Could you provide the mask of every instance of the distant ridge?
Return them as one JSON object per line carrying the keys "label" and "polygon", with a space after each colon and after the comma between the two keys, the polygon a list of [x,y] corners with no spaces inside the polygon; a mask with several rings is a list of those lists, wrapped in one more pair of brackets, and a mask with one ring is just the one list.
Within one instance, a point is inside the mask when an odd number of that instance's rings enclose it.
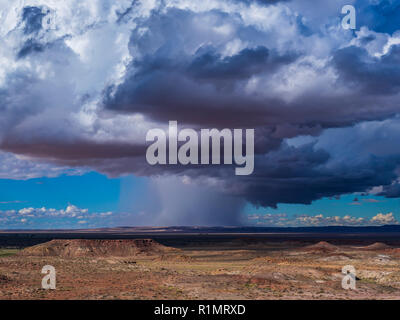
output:
{"label": "distant ridge", "polygon": [[17,233],[46,233],[50,232],[59,233],[112,233],[116,234],[133,233],[141,234],[152,233],[194,233],[198,234],[209,233],[400,233],[400,225],[386,225],[382,226],[336,226],[314,227],[251,227],[249,226],[233,227],[224,226],[220,227],[199,227],[181,226],[159,227],[131,227],[127,226],[107,228],[87,229],[43,229],[39,230],[17,229],[0,230],[0,234]]}

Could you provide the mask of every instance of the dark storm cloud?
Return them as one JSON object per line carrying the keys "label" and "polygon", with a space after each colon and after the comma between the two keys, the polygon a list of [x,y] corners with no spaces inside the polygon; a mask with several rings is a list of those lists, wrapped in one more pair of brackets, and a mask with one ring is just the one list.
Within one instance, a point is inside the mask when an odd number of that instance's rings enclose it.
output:
{"label": "dark storm cloud", "polygon": [[16,141],[3,139],[0,148],[9,152],[42,158],[52,159],[58,159],[66,162],[71,161],[76,161],[83,165],[87,161],[95,159],[108,159],[129,158],[141,156],[145,153],[146,147],[143,145],[136,145],[127,143],[115,142],[104,142],[96,143],[92,141],[80,139],[81,140],[71,140],[70,142],[62,141],[57,142],[51,139],[46,143],[31,141],[25,143],[22,141]]}
{"label": "dark storm cloud", "polygon": [[[201,48],[191,57],[183,56],[177,59],[166,57],[163,52],[136,62],[131,67],[137,71],[121,85],[113,96],[108,95],[105,100],[106,108],[113,110],[144,114],[157,120],[167,121],[173,119],[197,125],[214,125],[218,127],[237,125],[253,125],[257,123],[265,123],[267,118],[273,115],[273,111],[269,112],[265,110],[264,105],[269,102],[240,92],[236,92],[235,88],[250,77],[262,73],[274,73],[284,64],[294,60],[294,56],[280,56],[264,47],[257,47],[253,49],[244,49],[234,56],[222,58],[212,47]],[[270,98],[270,104],[277,107],[283,103]],[[213,118],[209,118],[209,112],[213,112]],[[246,105],[247,109],[242,107]]]}
{"label": "dark storm cloud", "polygon": [[[3,61],[13,57],[18,59],[2,65],[5,73],[0,93],[1,150],[73,167],[88,167],[115,176],[122,174],[187,176],[198,182],[213,181],[215,189],[225,193],[228,198],[235,196],[263,206],[275,206],[279,203],[309,203],[322,197],[333,197],[352,192],[363,192],[373,187],[383,186],[382,194],[390,196],[398,195],[396,183],[399,154],[393,146],[400,134],[395,128],[400,126],[395,116],[399,113],[400,61],[400,46],[387,35],[370,32],[356,33],[340,29],[340,8],[349,1],[312,2],[308,1],[244,1],[208,2],[196,4],[163,1],[155,5],[138,1],[101,5],[68,12],[61,5],[57,16],[63,23],[53,30],[43,29],[42,24],[46,14],[40,7],[20,7],[19,27],[10,26]],[[249,177],[235,177],[233,167],[149,166],[145,160],[145,133],[147,129],[166,125],[169,120],[177,120],[181,127],[206,128],[255,128],[255,172]],[[371,29],[395,34],[400,24],[395,20],[397,7],[394,2],[389,5],[394,15],[387,9],[387,0],[368,7],[374,14],[385,16]],[[313,143],[290,144],[289,139],[312,138]],[[374,135],[368,134],[375,126],[379,127]],[[387,144],[378,137],[390,137]]]}
{"label": "dark storm cloud", "polygon": [[268,67],[269,50],[264,47],[259,47],[252,49],[244,49],[234,56],[222,58],[220,54],[216,53],[212,48],[200,48],[195,55],[193,60],[187,68],[188,73],[192,75],[195,78],[201,80],[217,81],[247,79],[253,75],[257,74]]}
{"label": "dark storm cloud", "polygon": [[[373,96],[365,97],[365,91],[372,93],[394,93],[397,88],[399,79],[399,67],[396,63],[398,52],[396,47],[380,59],[370,57],[363,48],[347,47],[334,53],[332,65],[342,76],[336,84],[342,87],[354,87],[353,92],[330,94],[324,94],[322,105],[320,89],[312,89],[290,102],[269,93],[269,86],[256,93],[245,90],[251,77],[260,77],[267,81],[279,76],[283,67],[293,64],[306,55],[300,51],[277,52],[264,46],[243,49],[232,56],[222,57],[215,46],[202,46],[193,53],[183,51],[184,43],[196,43],[196,39],[191,21],[196,17],[192,12],[173,9],[163,13],[157,12],[140,27],[148,30],[144,33],[133,32],[131,39],[132,46],[137,46],[143,51],[143,55],[134,59],[130,67],[125,81],[117,87],[109,87],[105,96],[105,107],[111,110],[143,114],[157,121],[166,121],[173,119],[192,125],[224,127],[247,126],[253,127],[268,126],[298,126],[343,127],[367,120],[383,119],[397,113],[397,105],[386,97]],[[229,16],[215,10],[211,15],[226,22],[233,23]],[[236,33],[240,36],[246,28],[237,28]],[[197,41],[202,42],[202,33]]]}
{"label": "dark storm cloud", "polygon": [[356,89],[360,89],[363,92],[369,94],[393,94],[398,93],[400,86],[400,45],[394,45],[387,54],[383,55],[381,58],[371,57],[365,49],[353,46],[344,48],[336,52],[333,59],[336,67],[345,82]]}
{"label": "dark storm cloud", "polygon": [[275,207],[279,203],[296,203],[309,204],[313,201],[325,197],[329,197],[366,190],[372,186],[390,184],[396,177],[394,170],[399,162],[373,158],[368,159],[359,166],[349,163],[331,167],[329,161],[329,154],[324,150],[316,150],[309,145],[301,148],[288,149],[284,147],[279,152],[273,153],[260,161],[256,161],[255,175],[243,184],[244,188],[241,193],[247,200],[257,205]]}
{"label": "dark storm cloud", "polygon": [[400,183],[397,182],[392,184],[383,186],[383,190],[377,194],[380,196],[384,196],[388,198],[399,198],[400,196]]}
{"label": "dark storm cloud", "polygon": [[[183,47],[185,42],[192,42],[192,46],[197,46],[208,39],[209,35],[198,31],[193,21],[197,16],[217,20],[216,27],[227,23],[238,24],[237,20],[222,12],[215,11],[205,14],[197,14],[183,10],[171,9],[164,13],[155,12],[150,19],[144,21],[142,28],[151,28],[144,35],[136,30],[132,33],[131,40],[132,46],[139,46],[143,52],[143,57],[133,59],[126,80],[116,88],[110,87],[104,100],[107,109],[145,114],[158,120],[172,119],[172,114],[179,120],[194,124],[203,124],[209,122],[208,110],[214,112],[217,120],[215,126],[219,120],[228,124],[237,119],[242,122],[244,113],[243,105],[248,105],[250,109],[254,109],[255,118],[259,118],[264,111],[260,110],[265,102],[245,94],[240,88],[246,80],[255,75],[264,73],[272,75],[283,65],[293,62],[297,57],[297,53],[280,54],[263,46],[256,46],[252,48],[246,48],[229,57],[222,57],[215,45],[202,45],[192,53],[184,52]],[[237,26],[240,37],[253,36],[258,33],[248,27]],[[225,114],[228,109],[235,110],[229,115]],[[192,33],[198,33],[198,38]]]}

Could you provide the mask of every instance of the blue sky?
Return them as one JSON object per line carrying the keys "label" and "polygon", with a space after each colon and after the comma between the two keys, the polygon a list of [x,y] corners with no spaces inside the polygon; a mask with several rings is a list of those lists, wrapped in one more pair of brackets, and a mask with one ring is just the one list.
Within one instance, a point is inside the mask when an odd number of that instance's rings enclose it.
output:
{"label": "blue sky", "polygon": [[[297,226],[300,222],[295,220],[299,216],[307,215],[313,217],[323,215],[315,222],[315,226],[331,225],[332,224],[329,220],[330,217],[340,217],[349,216],[353,218],[363,218],[366,225],[373,224],[369,221],[378,214],[381,213],[387,218],[388,223],[396,223],[399,217],[398,213],[398,209],[400,205],[399,199],[388,199],[384,197],[355,194],[350,195],[344,195],[339,198],[324,198],[316,201],[309,205],[287,204],[279,204],[277,208],[273,209],[260,208],[256,208],[251,205],[247,206],[245,212],[247,212],[252,225],[280,226],[279,223],[270,217],[266,220],[262,218],[266,213],[274,216],[284,215],[289,221],[285,221],[281,226]],[[359,225],[361,224],[358,220],[354,225]],[[344,224],[351,224],[340,221]]]}
{"label": "blue sky", "polygon": [[[398,144],[400,133],[400,3],[394,0],[336,0],[332,1],[286,0],[269,1],[251,0],[216,0],[193,2],[184,0],[120,1],[101,0],[85,1],[24,0],[0,2],[0,156],[0,228],[86,228],[128,225],[270,225],[285,226],[308,225],[373,225],[398,224],[400,190],[400,151]],[[254,172],[248,176],[236,176],[231,166],[151,166],[146,160],[146,133],[152,128],[167,128],[169,121],[177,121],[179,126],[196,130],[216,128],[255,128]],[[356,11],[356,29],[342,27],[343,5],[353,5]]]}
{"label": "blue sky", "polygon": [[[58,209],[63,209],[70,203],[83,208],[89,208],[93,211],[117,211],[120,194],[120,185],[123,179],[110,179],[103,175],[94,172],[78,176],[69,176],[63,175],[56,178],[41,178],[26,180],[10,180],[4,179],[0,180],[0,184],[1,194],[0,203],[2,210],[21,209],[28,206],[37,208],[44,207],[48,207]],[[12,202],[18,201],[17,204]]]}

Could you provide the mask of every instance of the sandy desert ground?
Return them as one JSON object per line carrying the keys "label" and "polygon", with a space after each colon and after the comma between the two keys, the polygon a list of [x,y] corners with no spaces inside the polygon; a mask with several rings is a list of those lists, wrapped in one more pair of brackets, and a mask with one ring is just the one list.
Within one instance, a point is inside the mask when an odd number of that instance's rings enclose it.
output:
{"label": "sandy desert ground", "polygon": [[[0,252],[0,299],[181,299],[400,299],[400,249],[381,243],[365,245],[349,244],[339,245],[327,242],[307,243],[300,241],[271,242],[260,240],[242,238],[235,240],[217,243],[193,243],[177,248],[162,245],[153,240],[54,240],[21,250],[3,248]],[[340,284],[344,275],[340,272],[345,265],[353,265],[357,272],[356,290],[344,290]],[[42,275],[41,270],[44,265],[53,265],[56,270],[56,290],[45,290],[41,288]]]}

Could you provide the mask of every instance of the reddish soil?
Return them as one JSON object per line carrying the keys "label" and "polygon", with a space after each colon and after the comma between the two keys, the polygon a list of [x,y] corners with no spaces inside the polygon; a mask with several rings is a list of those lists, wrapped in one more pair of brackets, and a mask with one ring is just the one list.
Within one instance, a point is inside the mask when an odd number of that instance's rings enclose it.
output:
{"label": "reddish soil", "polygon": [[[380,245],[357,247],[352,243],[334,245],[326,242],[306,246],[301,241],[288,244],[287,242],[252,241],[197,244],[191,241],[189,246],[176,249],[162,245],[152,240],[56,240],[12,253],[3,248],[0,257],[0,299],[206,299],[386,299],[400,299],[400,257],[396,254],[400,248],[395,246],[391,249],[373,249],[387,247]],[[342,267],[349,264],[355,267],[357,277],[356,290],[346,290],[342,288]],[[44,276],[41,272],[44,265],[52,265],[56,270],[56,290],[42,290],[41,283]]]}

